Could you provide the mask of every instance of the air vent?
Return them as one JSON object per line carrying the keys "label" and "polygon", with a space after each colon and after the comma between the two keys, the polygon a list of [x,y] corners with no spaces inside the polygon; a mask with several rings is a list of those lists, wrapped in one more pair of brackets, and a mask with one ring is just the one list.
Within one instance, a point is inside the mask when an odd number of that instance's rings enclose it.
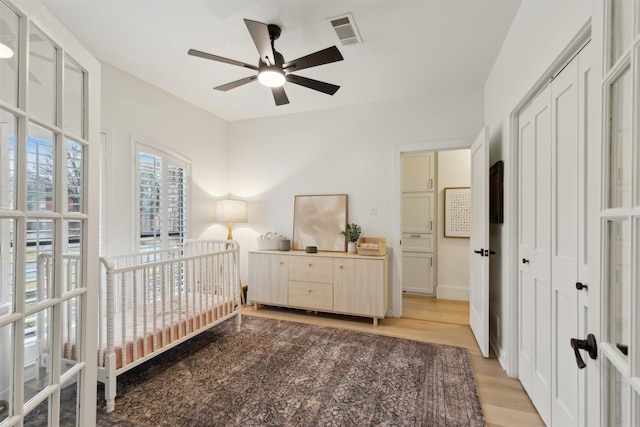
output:
{"label": "air vent", "polygon": [[352,15],[350,13],[329,19],[332,26],[343,46],[352,45],[362,43],[362,39],[359,34]]}

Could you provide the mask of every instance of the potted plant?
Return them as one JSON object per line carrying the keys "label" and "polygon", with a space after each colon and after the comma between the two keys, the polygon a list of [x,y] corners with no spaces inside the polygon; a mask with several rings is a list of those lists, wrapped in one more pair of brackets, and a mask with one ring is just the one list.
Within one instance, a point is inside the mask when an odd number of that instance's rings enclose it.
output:
{"label": "potted plant", "polygon": [[360,226],[354,223],[348,223],[345,230],[340,232],[340,234],[344,235],[348,243],[347,246],[347,253],[356,253],[356,245],[358,240],[362,233],[362,230]]}

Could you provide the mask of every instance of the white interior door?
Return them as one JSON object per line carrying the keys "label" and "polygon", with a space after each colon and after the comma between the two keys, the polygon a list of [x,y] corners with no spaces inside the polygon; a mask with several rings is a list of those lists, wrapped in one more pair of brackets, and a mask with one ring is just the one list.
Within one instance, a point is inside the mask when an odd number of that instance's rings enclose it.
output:
{"label": "white interior door", "polygon": [[551,320],[550,301],[551,297],[550,254],[551,201],[549,196],[551,188],[550,164],[551,156],[551,89],[548,85],[519,116],[519,258],[519,308],[518,376],[544,421],[549,425],[551,410],[550,398],[551,394]]}
{"label": "white interior door", "polygon": [[[552,424],[562,426],[578,426],[582,420],[579,414],[580,401],[579,388],[579,376],[585,374],[577,366],[574,352],[570,344],[572,338],[580,338],[584,332],[577,328],[582,315],[588,308],[588,300],[579,311],[579,297],[587,292],[579,283],[586,285],[589,281],[585,257],[588,240],[584,222],[586,215],[586,188],[584,184],[586,167],[587,133],[583,131],[586,125],[584,114],[588,109],[588,91],[581,89],[588,87],[591,64],[591,50],[588,44],[563,70],[552,82],[552,161],[551,179],[552,183],[551,200],[551,268],[552,342],[551,347],[553,375],[552,384]],[[583,380],[582,384],[585,392],[587,385]]]}
{"label": "white interior door", "polygon": [[471,225],[470,246],[471,250],[470,269],[470,325],[484,358],[489,356],[489,257],[490,253],[489,246],[489,189],[488,185],[489,175],[489,157],[488,128],[484,127],[471,147]]}

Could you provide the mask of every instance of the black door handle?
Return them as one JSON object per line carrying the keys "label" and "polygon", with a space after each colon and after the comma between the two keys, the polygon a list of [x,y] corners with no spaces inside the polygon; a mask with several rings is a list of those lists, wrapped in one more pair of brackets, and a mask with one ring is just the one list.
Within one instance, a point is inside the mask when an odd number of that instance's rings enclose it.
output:
{"label": "black door handle", "polygon": [[619,343],[616,343],[616,347],[626,356],[628,356],[628,345]]}
{"label": "black door handle", "polygon": [[588,289],[588,286],[583,284],[584,283],[578,282],[576,284],[576,289],[579,290]]}
{"label": "black door handle", "polygon": [[482,256],[484,256],[484,249],[479,249],[481,250],[474,250],[474,253],[479,254]]}
{"label": "black door handle", "polygon": [[586,365],[579,351],[581,349],[587,351],[591,359],[597,359],[597,345],[595,337],[593,334],[588,334],[587,339],[583,340],[572,338],[570,340],[571,347],[573,348],[577,364],[579,369],[583,369]]}
{"label": "black door handle", "polygon": [[522,258],[522,262],[523,264],[527,264],[529,263],[529,259]]}

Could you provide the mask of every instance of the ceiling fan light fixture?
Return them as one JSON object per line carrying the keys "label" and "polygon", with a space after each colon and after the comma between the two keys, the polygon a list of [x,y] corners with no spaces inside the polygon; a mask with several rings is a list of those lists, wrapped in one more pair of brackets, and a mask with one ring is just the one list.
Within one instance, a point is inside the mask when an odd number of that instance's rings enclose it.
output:
{"label": "ceiling fan light fixture", "polygon": [[0,43],[0,59],[8,59],[13,57],[14,53],[12,49],[8,46],[2,43]]}
{"label": "ceiling fan light fixture", "polygon": [[279,67],[272,66],[274,67],[265,67],[261,69],[258,75],[258,79],[261,84],[268,87],[279,87],[283,86],[286,80],[285,75]]}

